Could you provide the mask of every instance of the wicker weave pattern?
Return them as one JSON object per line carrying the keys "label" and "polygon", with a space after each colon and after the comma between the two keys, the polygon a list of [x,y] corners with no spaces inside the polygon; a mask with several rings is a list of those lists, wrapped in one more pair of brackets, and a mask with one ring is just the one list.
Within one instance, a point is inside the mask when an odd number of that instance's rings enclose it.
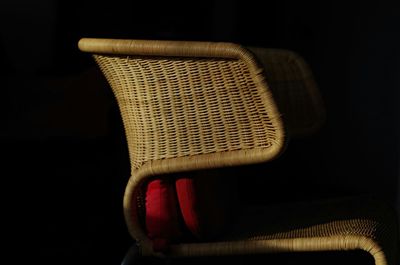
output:
{"label": "wicker weave pattern", "polygon": [[383,204],[371,199],[340,199],[323,202],[294,203],[277,205],[266,207],[249,207],[239,215],[236,225],[232,230],[236,231],[232,236],[237,238],[260,239],[324,237],[340,235],[357,235],[375,239],[385,235],[386,231],[385,226],[389,223],[393,225],[392,230],[397,227],[391,223],[392,218],[390,210]]}
{"label": "wicker weave pattern", "polygon": [[218,242],[212,242],[207,247],[202,244],[188,244],[181,246],[176,245],[173,249],[173,255],[197,255],[209,251],[208,255],[231,255],[255,253],[301,251],[347,250],[360,249],[368,251],[374,258],[377,265],[396,264],[398,248],[399,248],[397,237],[398,231],[398,225],[391,209],[375,200],[350,198],[314,203],[300,203],[288,205],[260,206],[248,208],[238,215],[238,220],[234,221],[230,232]]}
{"label": "wicker weave pattern", "polygon": [[218,59],[162,58],[158,59],[142,57],[121,57],[101,55],[94,56],[111,85],[115,94],[122,113],[129,145],[132,167],[139,168],[145,161],[190,156],[204,154],[270,147],[277,140],[276,129],[272,123],[273,119],[262,99],[266,97],[265,91],[259,89],[251,75],[247,66],[243,61],[232,59]]}
{"label": "wicker weave pattern", "polygon": [[[258,231],[250,234],[245,237],[249,240],[256,240],[279,239],[300,238],[323,237],[327,237],[340,235],[341,236],[350,235],[363,236],[371,238],[376,238],[375,232],[379,224],[377,221],[373,220],[358,219],[354,219],[354,220],[336,221],[324,224],[317,225],[301,229],[289,230],[285,232],[281,232],[274,234],[269,234],[268,232],[264,232]],[[240,240],[239,236],[236,240]],[[248,229],[248,226],[245,227]]]}
{"label": "wicker weave pattern", "polygon": [[289,130],[290,136],[301,136],[311,134],[315,132],[321,127],[325,120],[325,109],[323,105],[323,101],[318,89],[311,70],[303,59],[294,52],[286,50],[258,48],[253,47],[249,49],[255,54],[262,64],[265,69],[267,81],[281,110],[283,114],[283,118]]}
{"label": "wicker weave pattern", "polygon": [[[355,236],[362,236],[374,239],[377,237],[376,232],[380,223],[375,220],[359,219],[355,219],[351,220],[347,220],[335,221],[323,224],[316,225],[304,228],[290,230],[283,232],[274,233],[270,234],[265,228],[261,230],[248,232],[248,230],[253,230],[248,226],[247,235],[236,236],[236,240],[240,240],[244,238],[248,240],[257,240],[280,239],[301,238],[324,237],[339,236],[337,235],[344,236],[352,235]],[[235,237],[231,238],[235,240]]]}

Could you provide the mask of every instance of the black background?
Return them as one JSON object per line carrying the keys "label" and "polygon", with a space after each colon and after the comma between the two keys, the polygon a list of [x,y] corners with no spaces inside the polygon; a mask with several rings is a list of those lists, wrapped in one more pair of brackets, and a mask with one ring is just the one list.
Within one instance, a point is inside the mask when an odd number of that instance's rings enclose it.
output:
{"label": "black background", "polygon": [[127,149],[118,109],[110,89],[89,55],[77,50],[77,42],[82,37],[230,41],[247,45],[294,50],[306,59],[314,73],[327,109],[327,122],[318,134],[313,137],[291,142],[285,155],[269,165],[263,165],[264,173],[260,173],[259,168],[252,173],[251,181],[243,183],[245,199],[256,202],[305,200],[342,195],[373,195],[398,208],[399,176],[399,132],[400,10],[393,2],[339,1],[265,1],[262,8],[259,1],[132,1],[124,0],[104,1],[67,1],[59,0],[27,1],[3,0],[0,5],[0,55],[1,95],[0,99],[1,141],[4,159],[1,176],[3,181],[6,229],[11,238],[5,242],[15,250],[14,259],[31,258],[44,263],[118,263],[131,242],[127,234],[122,214],[122,196],[130,170]]}

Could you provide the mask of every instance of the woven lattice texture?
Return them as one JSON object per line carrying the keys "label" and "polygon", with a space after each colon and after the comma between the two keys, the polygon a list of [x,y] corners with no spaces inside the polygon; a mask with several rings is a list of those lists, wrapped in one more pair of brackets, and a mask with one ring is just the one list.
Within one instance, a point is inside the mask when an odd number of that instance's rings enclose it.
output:
{"label": "woven lattice texture", "polygon": [[348,198],[329,201],[300,203],[250,207],[239,213],[229,226],[231,232],[222,237],[218,238],[218,242],[211,242],[207,244],[187,244],[181,247],[177,246],[174,249],[177,253],[187,255],[233,255],[241,253],[254,253],[300,251],[346,250],[357,249],[362,249],[369,252],[374,256],[376,264],[397,264],[399,247],[398,228],[395,214],[391,208],[384,204],[372,199],[364,198],[352,199]]}
{"label": "woven lattice texture", "polygon": [[299,136],[311,134],[318,130],[322,125],[325,120],[325,110],[322,99],[311,70],[306,62],[298,55],[292,51],[275,49],[255,48],[251,48],[251,50],[257,57],[264,67],[266,74],[266,78],[270,88],[274,95],[274,98],[278,104],[291,136]]}
{"label": "woven lattice texture", "polygon": [[388,222],[391,223],[393,219],[387,207],[373,200],[346,199],[328,202],[299,203],[276,205],[268,207],[256,207],[248,208],[240,214],[238,220],[232,229],[233,233],[230,240],[244,238],[248,240],[283,239],[288,238],[301,238],[355,235],[359,236],[363,236],[374,239],[378,239],[389,232],[393,232],[394,225],[390,224],[391,229],[387,229]]}
{"label": "woven lattice texture", "polygon": [[169,58],[123,57],[99,55],[94,55],[96,59],[112,88],[119,104],[125,127],[129,146],[132,167],[137,168],[146,161],[248,149],[269,148],[277,138],[276,131],[264,100],[266,96],[257,86],[246,64],[242,60],[229,59]]}

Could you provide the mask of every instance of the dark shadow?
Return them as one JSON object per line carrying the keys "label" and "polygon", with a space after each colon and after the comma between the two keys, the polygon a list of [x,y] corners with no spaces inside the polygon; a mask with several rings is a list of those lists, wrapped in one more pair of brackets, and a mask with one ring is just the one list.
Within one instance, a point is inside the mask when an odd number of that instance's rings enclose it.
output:
{"label": "dark shadow", "polygon": [[[315,3],[300,1],[266,1],[266,8],[247,1],[201,1],[189,4],[166,2],[117,0],[112,2],[86,1],[42,1],[38,5],[26,0],[15,2],[10,0],[1,2],[2,35],[0,39],[1,100],[0,115],[2,123],[0,144],[5,157],[2,161],[2,176],[4,187],[10,245],[15,246],[17,257],[24,255],[40,263],[83,264],[118,264],[132,241],[125,227],[122,210],[122,198],[127,179],[130,174],[129,160],[123,127],[115,100],[91,57],[77,50],[77,42],[82,37],[231,41],[247,45],[294,50],[306,59],[314,73],[327,108],[327,124],[314,137],[290,142],[286,154],[272,163],[233,169],[248,179],[242,183],[244,202],[266,204],[334,198],[340,196],[373,196],[398,209],[399,153],[399,79],[400,45],[398,8],[384,1],[369,3],[339,3],[335,1],[322,1]],[[41,40],[36,33],[34,18],[42,16],[41,9],[53,18],[50,32]],[[110,104],[95,104],[96,91],[101,91],[103,100]],[[323,263],[335,261],[336,254],[320,253],[329,257]],[[16,10],[24,20],[14,25]],[[287,263],[296,262],[303,254],[295,254]],[[31,72],[29,67],[36,64],[42,66]],[[20,38],[12,44],[11,36]],[[277,260],[286,258],[279,254],[275,256]],[[106,128],[100,133],[98,129],[104,124]],[[46,64],[41,65],[41,58],[46,58]],[[248,262],[253,258],[243,257]]]}
{"label": "dark shadow", "polygon": [[[311,252],[293,253],[278,253],[250,255],[241,255],[225,257],[221,256],[215,257],[202,257],[190,258],[172,259],[170,260],[171,264],[206,264],[211,262],[217,264],[244,265],[248,265],[264,263],[271,264],[283,264],[287,265],[302,264],[307,264],[314,265],[321,264],[332,265],[341,264],[345,265],[349,264],[357,264],[370,265],[375,264],[372,256],[368,253],[364,251],[353,251],[339,252],[332,251],[330,252],[317,252],[309,253]],[[165,261],[155,258],[143,258],[140,264],[165,264]]]}

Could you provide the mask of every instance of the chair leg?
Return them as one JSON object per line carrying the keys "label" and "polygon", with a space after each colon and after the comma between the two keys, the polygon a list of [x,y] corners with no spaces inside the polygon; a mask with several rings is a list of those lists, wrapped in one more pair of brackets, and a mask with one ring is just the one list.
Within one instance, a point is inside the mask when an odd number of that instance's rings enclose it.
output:
{"label": "chair leg", "polygon": [[139,247],[135,244],[133,244],[128,250],[121,264],[122,265],[138,265],[140,260],[141,255],[140,254]]}

